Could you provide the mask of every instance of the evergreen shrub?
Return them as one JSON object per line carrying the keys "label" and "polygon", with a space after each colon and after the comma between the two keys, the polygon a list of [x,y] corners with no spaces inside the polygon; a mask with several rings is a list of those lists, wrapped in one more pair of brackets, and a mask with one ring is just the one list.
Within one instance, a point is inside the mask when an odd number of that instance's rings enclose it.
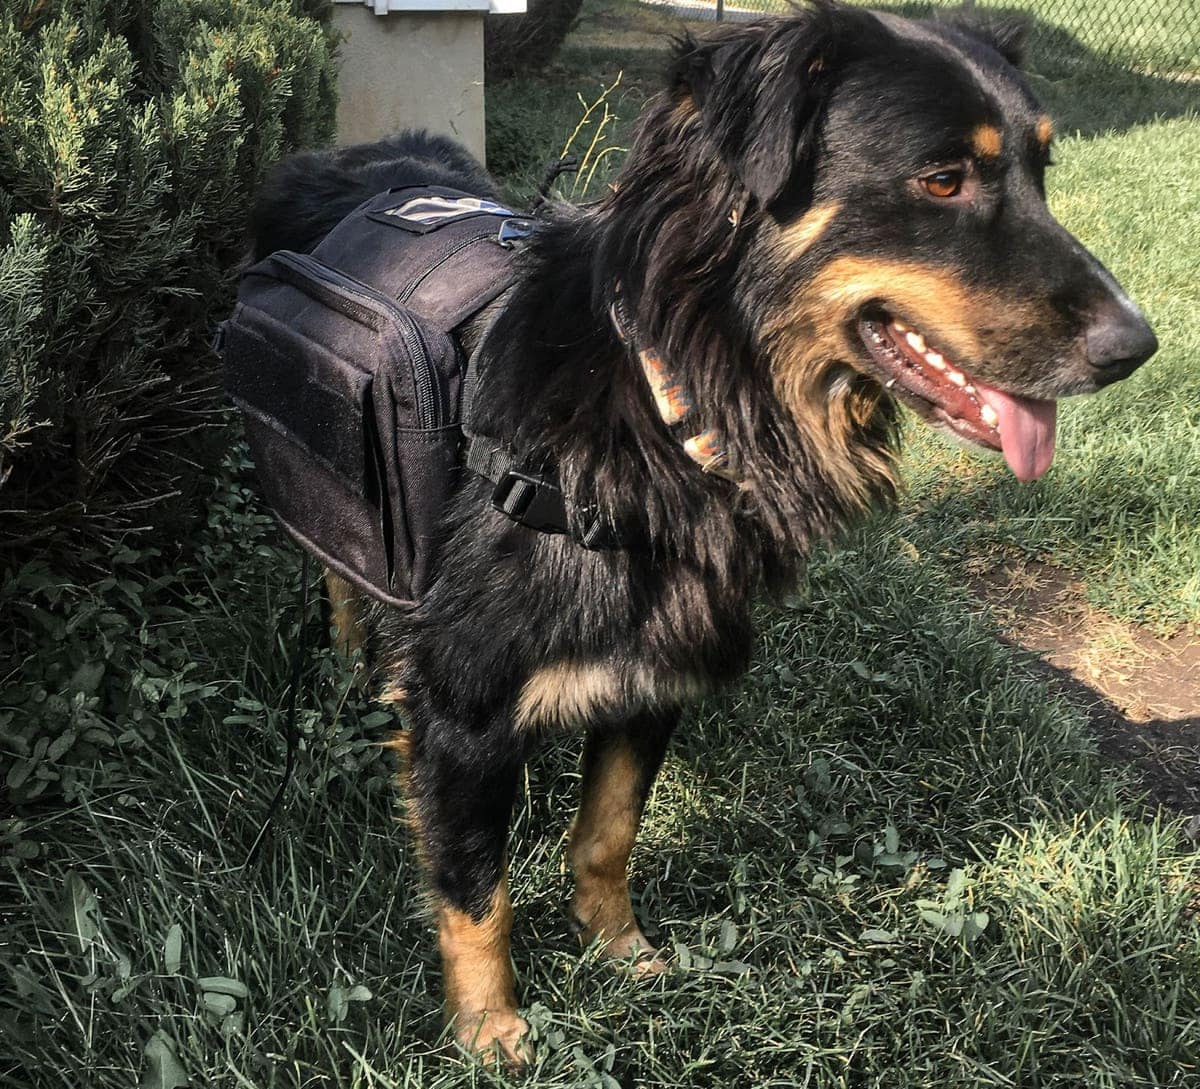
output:
{"label": "evergreen shrub", "polygon": [[36,556],[57,570],[73,570],[86,555],[97,556],[146,540],[145,528],[162,544],[178,527],[190,491],[212,476],[212,445],[201,440],[219,418],[214,356],[208,347],[216,321],[229,304],[232,282],[244,250],[243,220],[254,190],[270,165],[290,149],[324,143],[332,134],[335,103],[332,39],[326,25],[311,16],[316,0],[9,0],[0,12],[0,569]]}

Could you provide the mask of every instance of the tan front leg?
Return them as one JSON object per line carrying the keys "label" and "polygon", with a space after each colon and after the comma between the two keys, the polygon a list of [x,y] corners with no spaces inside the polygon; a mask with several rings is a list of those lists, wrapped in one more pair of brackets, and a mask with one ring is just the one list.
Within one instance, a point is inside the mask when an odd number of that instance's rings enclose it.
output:
{"label": "tan front leg", "polygon": [[532,1052],[525,1038],[530,1026],[517,1012],[514,975],[510,957],[510,938],[513,914],[505,880],[501,879],[486,914],[479,919],[443,904],[437,915],[439,943],[443,963],[446,1017],[453,1024],[455,1036],[460,1045],[489,1061],[498,1055],[507,1065],[521,1067],[531,1060]]}
{"label": "tan front leg", "polygon": [[665,736],[660,745],[633,744],[626,736],[590,736],[584,753],[582,799],[569,839],[568,860],[576,879],[572,910],[583,943],[601,942],[603,956],[623,961],[638,959],[633,969],[637,975],[659,974],[667,966],[642,932],[633,913],[627,881],[627,869],[646,798],[665,745]]}
{"label": "tan front leg", "polygon": [[[524,761],[524,750],[497,752],[485,747],[482,753],[464,743],[465,730],[442,718],[425,699],[427,688],[421,685],[413,696],[413,724],[405,738],[406,756],[403,779],[410,822],[431,889],[442,962],[446,1019],[460,1045],[486,1060],[499,1058],[511,1066],[524,1066],[533,1052],[526,1039],[528,1025],[517,1013],[515,979],[510,957],[512,909],[507,887],[506,845],[510,815]],[[511,727],[502,720],[496,730],[507,727],[511,739]]]}

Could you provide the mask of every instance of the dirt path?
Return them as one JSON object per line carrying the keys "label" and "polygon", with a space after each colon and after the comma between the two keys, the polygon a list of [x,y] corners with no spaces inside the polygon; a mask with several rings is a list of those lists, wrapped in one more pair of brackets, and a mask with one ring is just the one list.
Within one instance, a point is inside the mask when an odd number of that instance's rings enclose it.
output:
{"label": "dirt path", "polygon": [[1190,630],[1164,640],[1092,608],[1085,600],[1082,586],[1064,570],[1044,565],[999,565],[976,575],[971,588],[989,605],[1009,639],[1041,657],[1057,686],[1089,712],[1104,754],[1121,763],[1132,764],[1151,800],[1186,814],[1200,814],[1200,631]]}

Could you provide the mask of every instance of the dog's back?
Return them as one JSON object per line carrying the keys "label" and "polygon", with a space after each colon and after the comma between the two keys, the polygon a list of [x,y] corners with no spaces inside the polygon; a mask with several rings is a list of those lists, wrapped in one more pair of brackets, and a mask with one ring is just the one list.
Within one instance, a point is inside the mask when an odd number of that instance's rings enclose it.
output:
{"label": "dog's back", "polygon": [[482,165],[461,146],[450,139],[418,131],[406,131],[378,142],[335,149],[302,153],[285,159],[275,167],[264,184],[251,215],[250,228],[254,260],[259,260],[277,250],[309,251],[354,208],[372,196],[387,189],[412,185],[437,185],[460,190],[494,200],[498,195],[495,184]]}

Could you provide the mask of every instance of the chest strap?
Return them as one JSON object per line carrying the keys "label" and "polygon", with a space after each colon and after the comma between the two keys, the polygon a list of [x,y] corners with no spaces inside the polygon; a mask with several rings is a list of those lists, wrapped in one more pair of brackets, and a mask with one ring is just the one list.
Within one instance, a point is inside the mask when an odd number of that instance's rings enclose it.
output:
{"label": "chest strap", "polygon": [[[466,467],[493,483],[492,506],[514,521],[539,532],[568,534],[586,549],[603,550],[626,547],[617,532],[589,505],[578,508],[579,530],[572,530],[563,493],[551,474],[527,468],[506,444],[473,430],[473,404],[479,381],[479,355],[491,327],[490,323],[468,361],[462,395],[462,429],[467,440]],[[610,307],[610,317],[619,339],[637,358],[660,417],[689,457],[703,471],[740,484],[742,478],[731,464],[719,431],[709,428],[690,434],[686,424],[695,407],[684,382],[670,369],[656,349],[639,347],[619,293]]]}
{"label": "chest strap", "polygon": [[552,474],[532,469],[524,464],[506,444],[474,430],[473,406],[479,382],[480,354],[495,319],[493,315],[468,360],[463,384],[461,414],[461,426],[467,442],[465,462],[468,469],[495,485],[491,498],[492,506],[515,522],[539,532],[569,535],[584,548],[591,550],[609,550],[625,547],[616,532],[591,506],[579,507],[578,530],[572,530],[564,496]]}

